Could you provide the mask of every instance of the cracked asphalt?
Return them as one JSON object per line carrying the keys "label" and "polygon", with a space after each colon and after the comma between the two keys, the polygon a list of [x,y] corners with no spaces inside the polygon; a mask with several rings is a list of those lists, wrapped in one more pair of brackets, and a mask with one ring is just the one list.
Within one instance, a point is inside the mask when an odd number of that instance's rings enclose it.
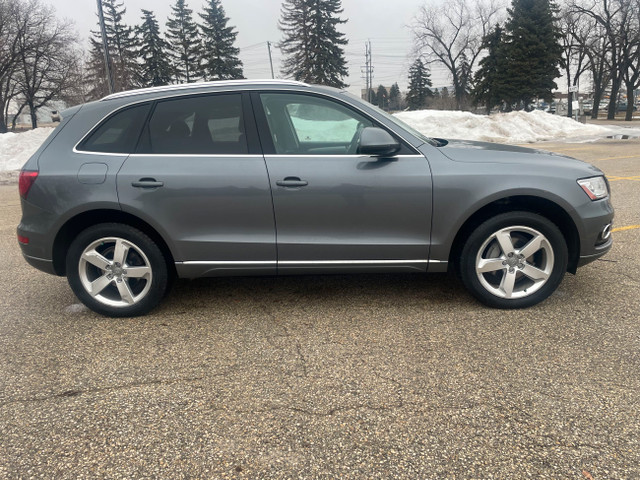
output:
{"label": "cracked asphalt", "polygon": [[[34,270],[21,259],[14,232],[20,216],[16,185],[0,186],[0,478],[328,478],[487,479],[534,478],[575,479],[628,479],[640,477],[640,246],[640,228],[617,231],[611,254],[565,278],[557,292],[542,305],[523,311],[493,311],[476,303],[451,275],[399,275],[208,279],[179,282],[161,307],[145,318],[111,319],[97,316],[80,305],[64,280]],[[615,227],[640,225],[640,171],[640,140],[605,140],[587,144],[535,144],[593,162],[609,174],[617,214]]]}

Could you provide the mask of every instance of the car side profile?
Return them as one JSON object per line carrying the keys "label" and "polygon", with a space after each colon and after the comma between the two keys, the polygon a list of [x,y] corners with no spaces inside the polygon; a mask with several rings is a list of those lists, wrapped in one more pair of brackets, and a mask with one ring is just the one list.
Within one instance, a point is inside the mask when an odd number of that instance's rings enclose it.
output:
{"label": "car side profile", "polygon": [[276,275],[365,272],[443,272],[455,268],[466,288],[484,304],[499,308],[525,308],[541,302],[555,290],[565,274],[604,255],[612,247],[611,227],[614,214],[605,177],[596,167],[568,157],[514,146],[428,138],[382,111],[342,90],[288,81],[241,81],[195,83],[122,92],[62,112],[62,122],[21,170],[19,185],[23,215],[16,234],[24,257],[34,268],[66,277],[76,296],[92,310],[111,317],[145,315],[161,301],[174,278],[241,275]]}

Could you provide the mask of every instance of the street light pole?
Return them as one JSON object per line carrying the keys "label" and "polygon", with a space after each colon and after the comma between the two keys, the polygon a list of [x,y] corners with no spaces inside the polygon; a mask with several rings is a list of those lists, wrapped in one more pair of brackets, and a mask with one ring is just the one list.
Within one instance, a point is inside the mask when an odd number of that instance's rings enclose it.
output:
{"label": "street light pole", "polygon": [[104,55],[105,59],[105,68],[108,86],[110,94],[114,93],[114,82],[111,70],[111,64],[107,41],[106,31],[103,12],[101,0],[97,0],[98,13],[102,39]]}

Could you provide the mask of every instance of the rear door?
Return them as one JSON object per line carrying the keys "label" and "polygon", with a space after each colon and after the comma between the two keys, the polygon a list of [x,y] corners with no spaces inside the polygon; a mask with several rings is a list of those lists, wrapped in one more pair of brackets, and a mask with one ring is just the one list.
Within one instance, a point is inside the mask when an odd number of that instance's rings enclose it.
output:
{"label": "rear door", "polygon": [[377,126],[374,120],[344,104],[329,97],[300,93],[263,92],[252,97],[257,116],[272,188],[277,231],[278,271],[284,273],[358,271],[427,271],[431,216],[431,181],[430,168],[425,157],[406,144],[398,154],[388,158],[380,158],[357,153],[360,130],[365,127]]}
{"label": "rear door", "polygon": [[119,199],[123,210],[142,218],[159,231],[170,244],[179,274],[184,277],[232,274],[272,274],[276,272],[275,229],[270,189],[266,167],[259,145],[255,124],[248,97],[240,93],[220,93],[178,97],[157,102],[143,131],[136,153],[129,156],[117,177]]}

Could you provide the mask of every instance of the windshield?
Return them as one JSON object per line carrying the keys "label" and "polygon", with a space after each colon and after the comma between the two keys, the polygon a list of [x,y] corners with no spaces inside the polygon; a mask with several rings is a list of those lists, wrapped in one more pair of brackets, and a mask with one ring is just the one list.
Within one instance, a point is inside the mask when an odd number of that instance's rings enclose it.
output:
{"label": "windshield", "polygon": [[[404,130],[408,131],[410,133],[421,140],[434,146],[440,146],[440,142],[435,139],[426,136],[417,130],[395,116],[388,113],[376,106],[369,103],[367,106],[376,110],[380,114]],[[363,100],[348,92],[344,91],[342,93],[361,102]]]}

